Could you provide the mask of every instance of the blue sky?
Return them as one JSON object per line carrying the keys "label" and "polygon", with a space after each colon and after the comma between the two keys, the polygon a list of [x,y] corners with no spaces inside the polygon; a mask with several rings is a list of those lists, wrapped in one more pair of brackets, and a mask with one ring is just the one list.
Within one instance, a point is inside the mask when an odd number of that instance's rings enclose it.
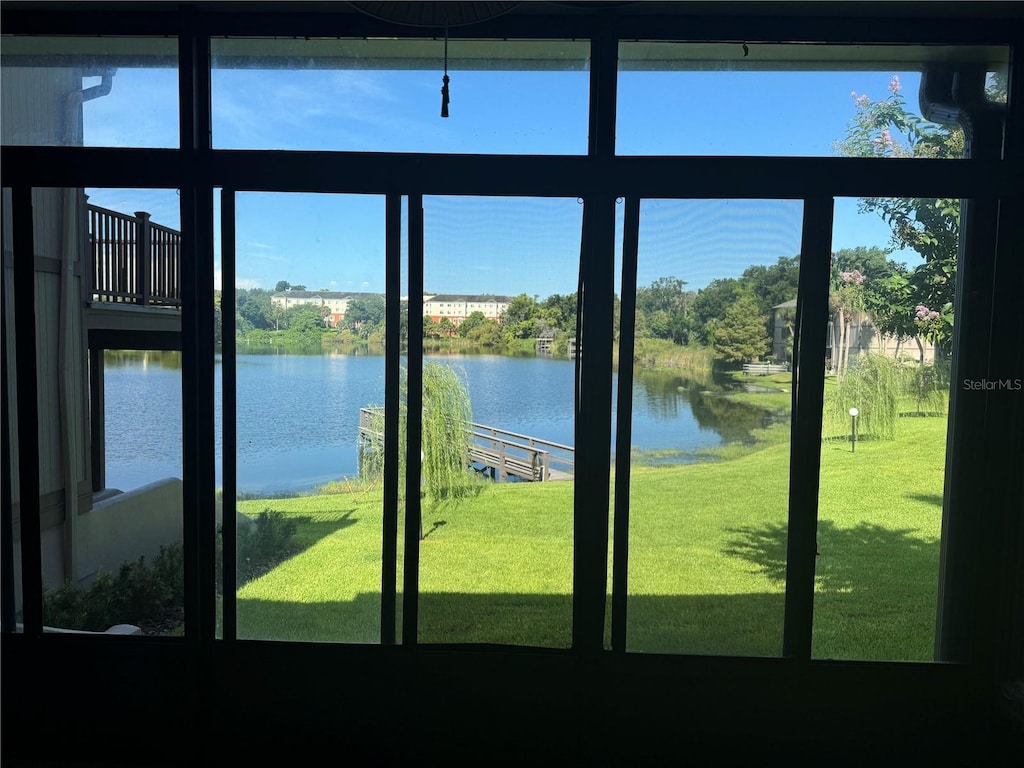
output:
{"label": "blue sky", "polygon": [[[214,146],[220,148],[312,149],[491,153],[584,154],[587,140],[588,74],[582,71],[510,72],[451,72],[451,118],[439,118],[441,71],[215,69],[213,81]],[[620,154],[660,154],[829,156],[854,112],[852,92],[882,98],[894,72],[622,72],[619,83],[617,150]],[[425,199],[426,288],[432,292],[548,295],[576,290],[581,207],[576,200],[430,198]],[[378,196],[244,193],[238,199],[238,286],[272,288],[279,279],[318,289],[384,292],[384,201]],[[698,289],[715,277],[735,277],[751,264],[765,264],[800,251],[800,202],[790,201],[651,201],[642,208],[639,284],[673,274]],[[119,69],[111,94],[85,104],[85,143],[118,146],[177,146],[177,79],[174,70]],[[148,210],[157,222],[178,227],[178,196],[174,190],[90,190],[93,203],[125,211]],[[833,247],[888,244],[889,228],[875,215],[857,215],[856,199],[837,200]],[[915,104],[919,75],[899,72],[909,104]],[[916,255],[902,255],[913,266]]]}

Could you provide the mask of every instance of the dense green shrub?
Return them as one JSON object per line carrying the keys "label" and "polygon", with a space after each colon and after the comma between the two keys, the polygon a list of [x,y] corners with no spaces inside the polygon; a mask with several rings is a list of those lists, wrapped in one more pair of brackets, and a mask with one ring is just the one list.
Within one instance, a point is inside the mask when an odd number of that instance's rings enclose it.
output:
{"label": "dense green shrub", "polygon": [[162,582],[156,570],[145,563],[144,558],[140,557],[137,561],[122,563],[114,583],[112,606],[113,615],[118,617],[113,623],[130,623],[137,624],[160,617],[173,607],[171,596],[174,590],[171,586]]}
{"label": "dense green shrub", "polygon": [[[182,609],[184,602],[184,574],[183,551],[180,543],[162,547],[150,564],[143,558],[123,563],[115,574],[105,571],[100,573],[89,587],[67,585],[44,593],[43,618],[46,626],[93,631],[103,631],[116,624],[127,623],[143,626],[165,622],[167,617]],[[250,579],[289,552],[297,524],[279,512],[265,508],[254,520],[254,525],[238,529],[239,584]],[[221,585],[222,543],[221,529],[218,525],[216,544],[217,586]]]}
{"label": "dense green shrub", "polygon": [[127,623],[142,625],[162,620],[168,613],[181,606],[184,596],[182,547],[180,543],[162,547],[149,566],[142,556],[136,561],[127,561],[120,566],[116,575],[109,572],[101,572],[87,589],[69,584],[44,594],[43,619],[46,626],[93,631],[103,631],[116,624]]}
{"label": "dense green shrub", "polygon": [[[278,511],[265,508],[253,519],[253,526],[238,526],[236,533],[236,563],[237,585],[241,585],[264,572],[268,566],[274,564],[290,553],[293,548],[292,539],[296,531],[296,523]],[[219,592],[223,582],[223,545],[222,526],[218,526],[216,542],[216,581]]]}

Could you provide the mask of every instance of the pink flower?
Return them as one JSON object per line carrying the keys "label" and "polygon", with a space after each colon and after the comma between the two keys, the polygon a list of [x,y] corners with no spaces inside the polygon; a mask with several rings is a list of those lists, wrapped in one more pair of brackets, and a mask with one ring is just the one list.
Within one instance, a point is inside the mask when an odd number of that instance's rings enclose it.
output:
{"label": "pink flower", "polygon": [[901,84],[898,75],[894,75],[892,78],[888,88],[889,91],[894,94],[898,93],[901,89]]}
{"label": "pink flower", "polygon": [[930,334],[937,331],[941,327],[940,314],[938,311],[932,310],[923,305],[917,305],[915,309],[915,323],[920,328],[923,333]]}
{"label": "pink flower", "polygon": [[869,97],[865,94],[856,98],[855,102],[859,105],[865,105],[869,103]]}
{"label": "pink flower", "polygon": [[849,284],[863,285],[865,279],[864,275],[858,270],[853,270],[848,272],[841,272],[840,276],[843,281]]}
{"label": "pink flower", "polygon": [[884,154],[887,149],[892,149],[895,147],[895,143],[890,133],[889,129],[884,129],[881,134],[873,139],[874,148],[875,154]]}

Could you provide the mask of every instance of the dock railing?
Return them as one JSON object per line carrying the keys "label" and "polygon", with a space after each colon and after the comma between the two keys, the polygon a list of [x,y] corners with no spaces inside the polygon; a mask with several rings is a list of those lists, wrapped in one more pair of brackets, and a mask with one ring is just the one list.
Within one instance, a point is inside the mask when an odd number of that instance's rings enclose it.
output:
{"label": "dock railing", "polygon": [[481,424],[473,424],[470,436],[469,458],[476,463],[482,464],[485,472],[489,467],[493,479],[506,480],[511,476],[530,481],[545,481],[569,477],[574,471],[574,447]]}
{"label": "dock railing", "polygon": [[91,261],[90,280],[87,295],[92,302],[125,303],[146,306],[181,307],[181,235],[179,231],[152,222],[148,212],[136,212],[134,216],[93,205],[87,203],[88,230]]}
{"label": "dock railing", "polygon": [[743,363],[743,373],[750,375],[768,375],[788,372],[789,368],[788,364],[763,363]]}
{"label": "dock railing", "polygon": [[[468,432],[468,447],[467,464],[499,481],[505,481],[512,477],[527,481],[539,482],[570,478],[574,470],[574,447],[478,423],[472,423]],[[380,430],[380,408],[360,408],[359,430],[360,436],[360,452],[381,440],[383,436]]]}

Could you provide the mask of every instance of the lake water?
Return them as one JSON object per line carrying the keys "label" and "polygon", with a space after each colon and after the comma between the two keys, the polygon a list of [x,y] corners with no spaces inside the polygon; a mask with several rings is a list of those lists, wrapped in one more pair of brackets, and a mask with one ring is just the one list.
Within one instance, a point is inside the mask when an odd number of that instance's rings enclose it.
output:
{"label": "lake water", "polygon": [[[330,481],[357,476],[357,433],[360,408],[384,403],[384,357],[377,355],[327,354],[312,355],[263,354],[237,356],[238,446],[238,491],[251,493],[304,492]],[[178,353],[114,353],[107,354],[105,375],[107,486],[126,489],[167,476],[181,476],[181,383]],[[772,417],[761,410],[731,402],[709,388],[670,374],[639,372],[633,384],[632,435],[634,460],[649,462],[686,462],[700,459],[701,451],[731,441],[749,439],[751,429],[766,425]],[[425,358],[453,366],[467,380],[475,422],[569,445],[574,443],[573,394],[574,364],[571,360],[490,355],[462,355]],[[222,455],[220,367],[218,363],[216,436],[218,457]],[[222,483],[218,460],[217,483]]]}

